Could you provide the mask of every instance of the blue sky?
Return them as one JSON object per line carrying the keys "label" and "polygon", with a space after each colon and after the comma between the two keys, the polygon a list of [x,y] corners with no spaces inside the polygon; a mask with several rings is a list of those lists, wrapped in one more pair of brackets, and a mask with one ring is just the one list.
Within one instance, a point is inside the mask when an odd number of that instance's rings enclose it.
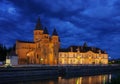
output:
{"label": "blue sky", "polygon": [[61,42],[61,47],[67,47],[71,45],[83,45],[84,42],[87,42],[89,46],[95,46],[100,48],[104,50],[108,53],[110,57],[115,58],[120,58],[119,51],[120,53],[120,0],[0,0],[0,38],[1,36],[0,42],[7,46],[12,46],[18,38],[20,40],[32,41],[33,39],[33,32],[38,17],[40,17],[42,22],[43,26],[48,28],[50,34],[52,34],[53,28],[55,28],[58,32]]}

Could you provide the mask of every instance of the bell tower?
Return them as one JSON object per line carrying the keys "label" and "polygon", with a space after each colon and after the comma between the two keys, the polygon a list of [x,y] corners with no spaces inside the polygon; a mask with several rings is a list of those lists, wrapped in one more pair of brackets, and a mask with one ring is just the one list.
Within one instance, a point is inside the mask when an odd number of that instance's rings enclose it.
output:
{"label": "bell tower", "polygon": [[43,30],[42,25],[40,21],[40,19],[39,17],[36,25],[36,26],[34,30],[34,42],[40,41],[42,38]]}
{"label": "bell tower", "polygon": [[43,33],[43,39],[45,43],[50,41],[48,40],[50,39],[48,31],[46,27],[45,26]]}
{"label": "bell tower", "polygon": [[52,35],[52,41],[55,45],[56,44],[59,42],[59,39],[56,29],[54,29]]}
{"label": "bell tower", "polygon": [[53,50],[54,54],[53,54],[55,62],[53,63],[58,64],[58,61],[59,49],[60,46],[59,37],[57,33],[56,29],[54,29],[52,35],[52,41],[54,48],[53,46]]}

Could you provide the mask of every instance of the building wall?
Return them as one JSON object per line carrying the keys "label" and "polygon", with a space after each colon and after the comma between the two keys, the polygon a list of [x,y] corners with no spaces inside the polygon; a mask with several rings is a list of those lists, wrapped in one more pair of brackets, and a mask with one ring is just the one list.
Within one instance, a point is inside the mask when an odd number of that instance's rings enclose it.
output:
{"label": "building wall", "polygon": [[18,56],[8,56],[10,57],[6,58],[6,65],[18,65]]}
{"label": "building wall", "polygon": [[27,64],[27,53],[33,50],[35,50],[35,46],[36,48],[35,44],[31,43],[26,43],[17,41],[16,44],[16,53],[18,56],[18,60],[19,58],[18,63],[21,64]]}
{"label": "building wall", "polygon": [[46,64],[53,65],[57,64],[58,57],[59,43],[60,45],[59,38],[58,36],[53,36],[51,37],[47,34],[43,34],[43,31],[41,30],[34,30],[34,42],[32,43],[23,42],[17,41],[16,44],[16,53],[18,56],[19,65],[20,64]]}
{"label": "building wall", "polygon": [[18,56],[11,56],[11,64],[14,65],[18,65]]}
{"label": "building wall", "polygon": [[59,64],[108,64],[108,55],[106,54],[95,53],[91,51],[89,51],[84,53],[80,52],[59,52]]}
{"label": "building wall", "polygon": [[[21,64],[43,64],[54,65],[59,63],[60,64],[108,64],[108,56],[107,54],[95,53],[94,53],[90,51],[84,53],[82,52],[59,52],[60,45],[59,38],[57,34],[56,30],[54,30],[52,36],[49,36],[49,35],[46,28],[43,30],[42,31],[42,26],[40,22],[40,19],[38,19],[38,24],[37,22],[36,27],[34,31],[33,32],[34,35],[33,42],[26,42],[20,41],[16,41],[16,53],[18,56],[18,63]],[[83,47],[87,47],[86,43]],[[72,47],[71,50],[73,50]]]}

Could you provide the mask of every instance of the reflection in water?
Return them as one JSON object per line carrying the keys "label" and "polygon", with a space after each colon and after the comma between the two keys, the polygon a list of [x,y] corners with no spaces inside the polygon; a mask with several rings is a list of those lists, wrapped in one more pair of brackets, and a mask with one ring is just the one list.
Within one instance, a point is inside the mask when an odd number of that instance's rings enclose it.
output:
{"label": "reflection in water", "polygon": [[58,83],[59,84],[105,84],[108,80],[108,75],[101,75],[97,76],[88,76],[76,78],[64,79],[63,79],[60,77],[59,76]]}
{"label": "reflection in water", "polygon": [[[58,77],[58,79],[44,80],[31,81],[27,82],[21,82],[15,84],[120,84],[120,81],[118,81],[114,83],[114,80],[112,79],[114,79],[113,75],[110,74],[106,75],[89,76],[77,77],[72,78],[68,78]],[[115,75],[118,80],[117,76],[119,74],[114,75],[114,77]]]}
{"label": "reflection in water", "polygon": [[111,74],[109,74],[109,83],[111,83]]}

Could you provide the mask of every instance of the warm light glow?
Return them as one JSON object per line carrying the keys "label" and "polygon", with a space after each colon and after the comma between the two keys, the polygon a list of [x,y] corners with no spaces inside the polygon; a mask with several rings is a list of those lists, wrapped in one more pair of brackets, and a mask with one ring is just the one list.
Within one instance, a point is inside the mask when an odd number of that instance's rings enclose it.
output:
{"label": "warm light glow", "polygon": [[107,57],[107,54],[99,54],[98,52],[98,54],[91,51],[87,51],[89,52],[80,53],[82,52],[60,52],[59,55],[59,64],[108,64],[108,58],[104,58],[104,56]]}
{"label": "warm light glow", "polygon": [[29,56],[29,53],[26,55]]}
{"label": "warm light glow", "polygon": [[78,56],[77,58],[79,59],[81,57]]}
{"label": "warm light glow", "polygon": [[41,58],[41,61],[43,61],[43,58]]}
{"label": "warm light glow", "polygon": [[11,64],[10,59],[6,59],[6,64],[10,64],[10,62]]}

